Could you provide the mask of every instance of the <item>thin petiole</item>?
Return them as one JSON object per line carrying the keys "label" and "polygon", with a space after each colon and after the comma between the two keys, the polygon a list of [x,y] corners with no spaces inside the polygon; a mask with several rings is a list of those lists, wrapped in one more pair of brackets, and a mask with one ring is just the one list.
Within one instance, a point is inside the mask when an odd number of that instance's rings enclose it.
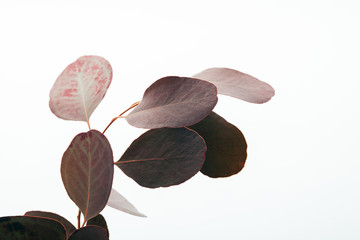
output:
{"label": "thin petiole", "polygon": [[84,221],[81,227],[82,228],[85,226],[86,220],[85,218]]}
{"label": "thin petiole", "polygon": [[77,219],[77,224],[78,222],[77,226],[79,230],[80,227],[81,213],[81,210],[79,208]]}
{"label": "thin petiole", "polygon": [[132,105],[118,116],[112,119],[110,123],[108,125],[103,132],[103,134],[105,133],[107,129],[111,126],[113,122],[117,120],[118,118],[122,118],[123,116],[121,115],[125,114],[125,113],[138,105],[139,105],[140,101],[133,103]]}
{"label": "thin petiole", "polygon": [[88,119],[87,121],[87,125],[88,123],[89,130],[91,130],[90,124]]}

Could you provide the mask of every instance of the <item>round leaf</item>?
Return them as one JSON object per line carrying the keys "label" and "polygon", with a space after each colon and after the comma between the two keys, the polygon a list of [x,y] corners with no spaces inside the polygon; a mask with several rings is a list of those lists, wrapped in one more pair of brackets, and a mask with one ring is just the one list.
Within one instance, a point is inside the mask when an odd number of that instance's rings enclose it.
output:
{"label": "round leaf", "polygon": [[66,219],[63,217],[57,214],[49,212],[37,211],[30,211],[25,213],[25,217],[26,216],[43,217],[55,220],[61,223],[65,228],[66,232],[66,236],[68,237],[76,230],[75,226]]}
{"label": "round leaf", "polygon": [[110,238],[109,237],[106,230],[100,227],[96,226],[87,226],[77,230],[72,234],[68,240],[107,240]]}
{"label": "round leaf", "polygon": [[100,214],[99,214],[93,218],[89,220],[88,219],[87,226],[98,226],[106,230],[107,234],[107,237],[109,237],[109,233],[106,221],[104,217]]}
{"label": "round leaf", "polygon": [[108,61],[101,57],[97,56],[84,56],[79,58],[73,63],[66,67],[57,79],[50,92],[50,100],[49,105],[52,112],[58,117],[65,120],[69,120],[88,121],[92,113],[104,97],[112,79],[112,68]]}
{"label": "round leaf", "polygon": [[243,135],[239,129],[215,113],[213,112],[202,121],[194,125],[189,127],[194,130],[202,136],[206,143],[207,147],[205,162],[201,170],[202,173],[213,178],[220,177],[227,177],[238,173],[244,166],[247,156],[247,144]]}
{"label": "round leaf", "polygon": [[69,196],[80,209],[84,215],[86,221],[87,220],[99,214],[104,207],[105,207],[109,197],[112,185],[114,168],[113,161],[113,155],[111,147],[105,136],[101,133],[95,130],[92,130],[86,133],[80,133],[73,139],[70,145],[63,155],[61,166],[61,174],[64,185]]}
{"label": "round leaf", "polygon": [[244,73],[240,72],[236,70],[225,68],[209,68],[195,75],[193,77],[212,82],[217,88],[219,94],[223,94],[253,103],[264,103],[270,100],[274,96],[275,92],[273,88],[268,84],[256,78]]}
{"label": "round leaf", "polygon": [[143,98],[140,103],[126,118],[129,123],[135,127],[152,129],[166,127],[177,128],[192,125],[202,120],[210,113],[217,103],[217,91],[215,86],[208,82],[197,79],[171,76],[160,79],[151,85],[145,92]]}
{"label": "round leaf", "polygon": [[14,216],[10,217],[4,217],[0,218],[0,239],[3,240],[35,240],[33,239],[40,240],[66,240],[66,233],[64,227],[60,222],[53,220],[45,218],[36,217],[28,216]]}
{"label": "round leaf", "polygon": [[107,205],[111,207],[120,211],[122,211],[132,215],[142,217],[146,217],[145,215],[141,213],[124,197],[114,189],[112,189],[111,192]]}
{"label": "round leaf", "polygon": [[166,187],[179,184],[184,182],[196,174],[201,168],[204,162],[206,147],[205,143],[201,137],[194,131],[183,128],[162,128],[148,131],[135,140],[125,152],[118,162],[115,163],[123,172],[142,186],[151,188]]}

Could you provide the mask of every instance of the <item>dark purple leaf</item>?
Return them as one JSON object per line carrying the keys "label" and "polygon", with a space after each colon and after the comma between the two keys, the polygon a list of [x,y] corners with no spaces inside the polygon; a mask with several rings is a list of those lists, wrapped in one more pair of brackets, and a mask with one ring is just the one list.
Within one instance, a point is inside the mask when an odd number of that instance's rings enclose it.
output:
{"label": "dark purple leaf", "polygon": [[84,215],[86,221],[98,215],[106,205],[109,197],[112,186],[114,168],[113,163],[113,155],[111,147],[105,136],[101,133],[95,130],[92,130],[88,132],[78,134],[72,141],[70,145],[63,155],[61,166],[61,174],[64,185],[69,196],[81,210]]}
{"label": "dark purple leaf", "polygon": [[193,76],[196,78],[208,81],[214,84],[218,88],[218,93],[230,96],[244,100],[253,103],[264,103],[270,100],[274,96],[275,92],[273,88],[268,84],[256,78],[244,73],[240,72],[236,70],[225,68],[209,68]]}
{"label": "dark purple leaf", "polygon": [[9,217],[4,217],[0,218],[0,239],[3,240],[52,240],[66,240],[66,232],[64,226],[59,222],[55,220],[50,219],[41,217],[23,216],[13,216]]}
{"label": "dark purple leaf", "polygon": [[73,231],[74,232],[76,230],[75,226],[66,219],[63,217],[57,214],[49,212],[39,211],[30,211],[25,213],[25,217],[26,216],[43,217],[55,220],[61,223],[65,228],[67,237],[69,237]]}
{"label": "dark purple leaf", "polygon": [[116,164],[123,172],[142,186],[151,188],[166,187],[179,184],[184,182],[196,174],[201,168],[204,162],[206,147],[204,140],[194,131],[183,128],[162,128],[150,130],[145,133],[133,142]]}
{"label": "dark purple leaf", "polygon": [[220,177],[227,177],[238,173],[244,166],[247,156],[247,144],[243,135],[239,129],[215,113],[213,112],[202,121],[190,127],[192,129],[196,131],[205,140],[207,147],[205,162],[201,170],[202,173],[213,178]]}
{"label": "dark purple leaf", "polygon": [[217,103],[217,91],[215,86],[209,82],[191,78],[179,77],[172,76],[162,78],[151,85],[145,92],[143,98],[140,103],[125,119],[132,125],[136,127],[152,129],[166,127],[177,128],[192,125],[202,120],[210,113]]}
{"label": "dark purple leaf", "polygon": [[106,230],[98,226],[87,226],[77,230],[72,234],[68,240],[108,240],[109,238],[107,233]]}
{"label": "dark purple leaf", "polygon": [[108,238],[109,237],[109,233],[106,221],[104,217],[100,214],[95,217],[89,220],[88,219],[87,226],[98,226],[106,230],[107,234]]}

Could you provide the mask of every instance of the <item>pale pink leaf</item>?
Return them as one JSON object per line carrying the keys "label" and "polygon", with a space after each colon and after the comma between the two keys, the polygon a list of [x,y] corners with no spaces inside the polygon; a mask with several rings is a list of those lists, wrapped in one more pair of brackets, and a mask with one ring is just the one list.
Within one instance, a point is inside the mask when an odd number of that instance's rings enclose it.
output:
{"label": "pale pink leaf", "polygon": [[110,195],[107,205],[113,208],[124,212],[129,214],[141,217],[146,217],[145,215],[141,213],[124,197],[114,189],[112,189]]}
{"label": "pale pink leaf", "polygon": [[49,105],[52,112],[58,117],[65,120],[88,121],[92,113],[104,97],[112,79],[112,69],[110,63],[104,58],[97,56],[82,56],[74,62],[67,66],[57,79],[54,84],[50,92],[50,100]]}
{"label": "pale pink leaf", "polygon": [[275,92],[273,88],[268,84],[254,77],[236,70],[225,68],[209,68],[193,76],[195,78],[208,81],[214,84],[218,88],[218,93],[241,99],[242,100],[253,103],[264,103],[270,100],[274,96]]}

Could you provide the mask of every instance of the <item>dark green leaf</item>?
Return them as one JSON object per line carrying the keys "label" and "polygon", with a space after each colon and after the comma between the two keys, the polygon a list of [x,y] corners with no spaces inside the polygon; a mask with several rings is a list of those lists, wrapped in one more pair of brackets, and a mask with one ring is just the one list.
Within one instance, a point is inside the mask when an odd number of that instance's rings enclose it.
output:
{"label": "dark green leaf", "polygon": [[113,155],[111,147],[105,136],[101,133],[95,130],[92,130],[86,133],[80,133],[73,139],[70,145],[63,155],[61,166],[61,174],[63,182],[69,196],[81,210],[84,215],[86,221],[98,215],[106,205],[109,197],[112,186],[114,168],[113,163]]}
{"label": "dark green leaf", "polygon": [[143,98],[140,103],[125,119],[132,125],[136,127],[153,129],[167,127],[176,128],[188,126],[197,123],[206,117],[213,109],[217,102],[217,90],[215,86],[209,82],[197,79],[181,77],[165,77],[152,84],[145,92]]}
{"label": "dark green leaf", "polygon": [[66,232],[64,226],[59,222],[55,220],[50,219],[41,217],[23,216],[13,216],[9,217],[4,217],[0,218],[0,239],[3,240],[62,240],[66,240]]}
{"label": "dark green leaf", "polygon": [[92,226],[90,225],[97,226],[101,227],[106,230],[107,234],[108,238],[109,237],[109,233],[106,221],[104,217],[100,214],[95,217],[89,220],[88,219],[87,226]]}
{"label": "dark green leaf", "polygon": [[184,182],[196,174],[201,168],[204,162],[206,147],[204,140],[194,131],[183,128],[162,128],[151,130],[145,133],[133,142],[116,164],[123,172],[142,186],[151,188],[166,187],[179,184]]}
{"label": "dark green leaf", "polygon": [[206,143],[207,147],[206,157],[204,165],[201,170],[202,173],[208,176],[216,178],[217,177],[227,177],[238,173],[244,166],[247,156],[247,144],[243,135],[239,129],[215,113],[213,112],[202,121],[190,127],[202,136]]}
{"label": "dark green leaf", "polygon": [[74,232],[76,230],[75,226],[66,219],[63,217],[57,214],[49,212],[37,211],[30,211],[25,213],[25,217],[26,216],[43,217],[55,220],[61,223],[65,228],[67,237],[69,237],[73,231]]}
{"label": "dark green leaf", "polygon": [[100,227],[96,226],[87,226],[77,230],[72,234],[68,240],[108,240],[109,238],[107,233],[106,230]]}

